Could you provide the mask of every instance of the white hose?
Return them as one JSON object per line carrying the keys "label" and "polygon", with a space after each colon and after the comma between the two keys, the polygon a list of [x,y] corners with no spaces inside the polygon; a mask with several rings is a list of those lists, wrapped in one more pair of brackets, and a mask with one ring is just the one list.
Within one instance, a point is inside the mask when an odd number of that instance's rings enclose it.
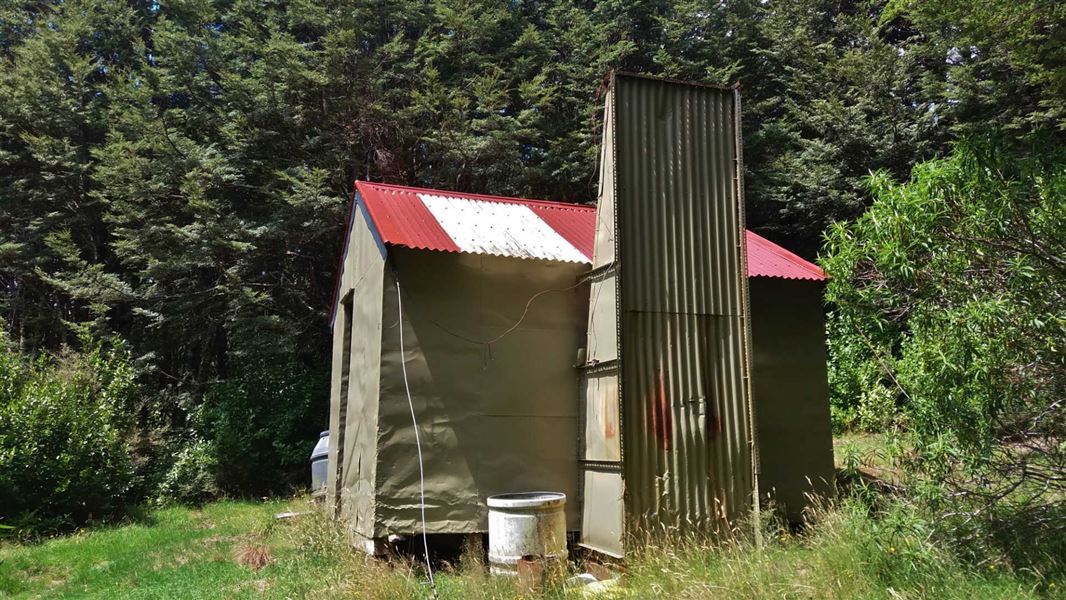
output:
{"label": "white hose", "polygon": [[396,286],[398,311],[400,355],[403,378],[415,436],[419,471],[420,495],[420,504],[423,544],[424,544],[424,557],[429,581],[434,599],[438,598],[434,577],[428,552],[428,539],[425,512],[425,488],[423,460],[418,425],[411,395],[406,368],[405,351],[403,336],[403,317],[401,292],[399,282],[397,277]]}

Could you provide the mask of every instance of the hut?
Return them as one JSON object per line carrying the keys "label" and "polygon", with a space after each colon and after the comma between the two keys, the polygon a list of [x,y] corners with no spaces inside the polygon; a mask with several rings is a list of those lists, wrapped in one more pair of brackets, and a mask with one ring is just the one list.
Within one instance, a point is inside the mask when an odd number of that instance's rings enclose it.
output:
{"label": "hut", "polygon": [[475,195],[356,182],[334,307],[334,346],[327,493],[358,542],[420,531],[420,498],[424,484],[426,527],[429,533],[466,533],[486,531],[486,496],[519,490],[550,490],[566,493],[568,528],[579,529],[577,494],[578,384],[574,368],[577,348],[583,344],[587,291],[579,276],[587,270],[593,231],[594,209],[575,205]]}
{"label": "hut", "polygon": [[[469,533],[486,531],[485,497],[498,493],[542,489],[567,493],[567,524],[571,531],[593,530],[600,515],[582,509],[596,505],[583,484],[590,415],[586,415],[582,351],[595,343],[587,332],[597,220],[596,207],[379,184],[356,181],[333,307],[333,361],[327,496],[357,542],[372,542],[393,534],[414,534],[421,529],[421,496],[424,486],[426,527],[430,533]],[[818,267],[750,232],[745,236],[751,293],[754,391],[763,491],[773,491],[794,515],[802,509],[805,491],[826,491],[832,468],[820,285],[824,277]]]}

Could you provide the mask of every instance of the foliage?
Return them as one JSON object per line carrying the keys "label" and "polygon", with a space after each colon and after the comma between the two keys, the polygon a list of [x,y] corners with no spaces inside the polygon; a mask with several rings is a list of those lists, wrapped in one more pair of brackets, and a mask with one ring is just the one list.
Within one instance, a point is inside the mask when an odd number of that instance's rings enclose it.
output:
{"label": "foliage", "polygon": [[198,415],[200,433],[210,442],[200,451],[205,455],[196,460],[208,460],[216,475],[219,489],[233,493],[260,494],[283,491],[289,487],[307,485],[310,451],[321,430],[328,425],[321,406],[322,398],[328,397],[328,378],[317,371],[308,371],[289,365],[257,362],[243,365],[239,375],[212,388]]}
{"label": "foliage", "polygon": [[176,453],[170,467],[155,488],[155,503],[161,505],[176,503],[196,505],[218,497],[221,493],[218,483],[218,462],[217,451],[213,444],[199,439],[187,444]]}
{"label": "foliage", "polygon": [[66,352],[55,359],[45,357],[28,364],[11,349],[5,337],[0,337],[0,518],[25,529],[53,529],[118,515],[124,507],[135,476],[129,458],[126,437],[129,428],[128,407],[134,389],[132,368],[127,351],[120,346],[89,345],[83,353]]}
{"label": "foliage", "polygon": [[960,132],[972,132],[989,126],[1021,134],[1044,130],[1066,130],[1066,7],[1062,3],[1039,0],[1018,0],[1011,2],[972,2],[964,0],[889,0],[881,22],[901,20],[921,31],[932,33],[934,37],[928,45],[948,67],[951,76],[936,86],[946,101],[953,103],[948,110],[954,123],[952,127]]}
{"label": "foliage", "polygon": [[711,551],[698,539],[673,540],[668,544],[643,547],[627,558],[626,597],[723,597],[770,598],[790,597],[847,598],[1037,598],[1039,591],[1061,587],[1062,572],[1036,576],[1015,570],[996,553],[983,555],[983,566],[960,560],[933,536],[934,521],[911,504],[893,501],[876,508],[855,499],[847,499],[834,506],[821,506],[809,513],[807,527],[797,534],[771,524],[761,546],[752,540],[739,539]]}
{"label": "foliage", "polygon": [[876,202],[855,224],[838,224],[829,233],[824,265],[831,278],[826,297],[838,307],[833,315],[831,360],[841,359],[834,370],[832,386],[838,413],[854,410],[857,398],[887,394],[893,399],[880,414],[915,436],[914,470],[922,482],[916,487],[932,506],[992,521],[1008,514],[1022,516],[1027,525],[1046,535],[1063,536],[1062,512],[1054,509],[1066,491],[1066,424],[1062,404],[1066,395],[1066,212],[1066,153],[1038,138],[1015,145],[998,140],[978,140],[957,145],[952,157],[919,164],[909,182],[898,185],[882,174],[871,178]]}
{"label": "foliage", "polygon": [[164,3],[74,0],[19,3],[0,9],[0,258],[0,309],[25,350],[55,348],[82,329],[121,334],[146,370],[149,389],[176,388],[199,398],[206,383],[231,376],[231,363],[266,351],[308,364],[328,354],[324,330],[345,207],[354,177],[456,189],[580,201],[593,199],[599,129],[598,83],[612,67],[722,83],[742,82],[744,88],[748,215],[752,226],[810,255],[826,223],[857,215],[869,199],[862,179],[873,168],[904,176],[915,161],[943,149],[952,122],[967,119],[946,82],[956,75],[937,53],[958,42],[934,24],[923,30],[903,16],[881,22],[882,4],[871,0],[732,0],[714,5],[690,0],[586,3],[564,0],[539,3],[293,2]]}
{"label": "foliage", "polygon": [[286,492],[306,485],[310,450],[320,431],[325,425],[321,403],[328,394],[327,377],[320,373],[284,363],[273,364],[261,359],[243,362],[233,378],[218,382],[209,389],[203,402],[192,411],[190,427],[185,436],[173,436],[154,452],[168,456],[167,466],[152,492],[156,504],[180,503],[199,504],[224,495],[260,495]]}

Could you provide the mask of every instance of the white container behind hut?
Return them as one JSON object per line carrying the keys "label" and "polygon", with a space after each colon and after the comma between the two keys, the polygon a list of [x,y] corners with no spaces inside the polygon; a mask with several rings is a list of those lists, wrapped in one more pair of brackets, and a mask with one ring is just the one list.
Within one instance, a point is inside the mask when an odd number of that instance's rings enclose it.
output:
{"label": "white container behind hut", "polygon": [[516,575],[519,559],[530,556],[543,559],[545,563],[564,564],[567,558],[566,522],[564,510],[566,494],[554,492],[527,492],[491,496],[487,499],[490,572],[495,575]]}
{"label": "white container behind hut", "polygon": [[319,439],[311,454],[311,490],[313,495],[319,495],[324,494],[327,478],[329,435],[329,431],[322,431],[320,435]]}

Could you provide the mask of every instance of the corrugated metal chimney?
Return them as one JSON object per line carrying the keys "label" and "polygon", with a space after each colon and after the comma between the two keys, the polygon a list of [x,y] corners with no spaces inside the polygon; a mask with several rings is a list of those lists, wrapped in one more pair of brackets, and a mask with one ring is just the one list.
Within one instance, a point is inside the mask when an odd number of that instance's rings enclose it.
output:
{"label": "corrugated metal chimney", "polygon": [[750,346],[744,228],[739,90],[614,72],[611,76],[606,98],[595,253],[591,279],[587,359],[584,370],[583,545],[621,557],[627,525],[720,531],[753,509],[756,483],[750,380]]}

